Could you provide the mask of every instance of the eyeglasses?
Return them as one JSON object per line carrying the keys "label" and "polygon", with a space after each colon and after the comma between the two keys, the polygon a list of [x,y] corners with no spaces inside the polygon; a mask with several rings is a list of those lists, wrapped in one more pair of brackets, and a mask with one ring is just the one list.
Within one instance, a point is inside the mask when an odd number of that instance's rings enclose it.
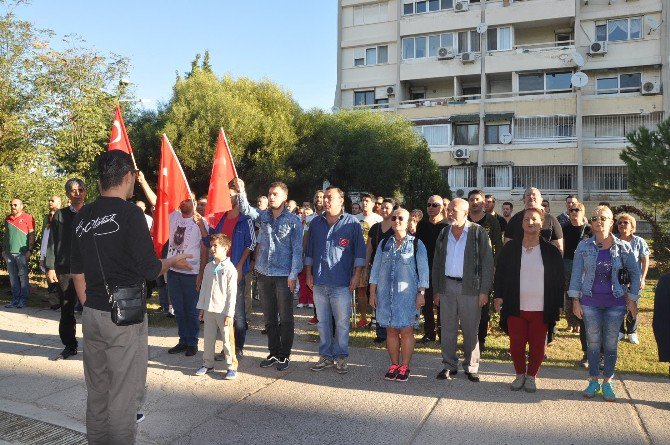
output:
{"label": "eyeglasses", "polygon": [[623,220],[616,223],[619,225],[629,225],[629,221]]}
{"label": "eyeglasses", "polygon": [[542,204],[542,207],[546,208],[549,207],[549,204]]}
{"label": "eyeglasses", "polygon": [[405,220],[403,216],[392,216],[391,219],[393,221],[397,221],[395,220],[401,221],[401,222]]}
{"label": "eyeglasses", "polygon": [[383,203],[384,202],[375,202],[375,205],[381,206]]}
{"label": "eyeglasses", "polygon": [[572,208],[568,211],[575,213],[580,212],[581,210],[577,208]]}
{"label": "eyeglasses", "polygon": [[601,221],[603,222],[608,220],[609,218],[610,217],[602,216],[592,216],[590,219],[592,222]]}
{"label": "eyeglasses", "polygon": [[435,203],[427,203],[427,207],[430,207],[437,208],[442,206],[442,204],[440,203],[433,202]]}

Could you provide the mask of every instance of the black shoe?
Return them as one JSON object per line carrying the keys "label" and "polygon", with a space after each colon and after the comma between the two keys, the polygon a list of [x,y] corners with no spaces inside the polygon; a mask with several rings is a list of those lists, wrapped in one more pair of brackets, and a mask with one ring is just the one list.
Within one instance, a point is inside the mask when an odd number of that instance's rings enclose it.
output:
{"label": "black shoe", "polygon": [[55,305],[51,305],[50,308],[53,311],[55,311],[61,308],[61,305],[59,304],[53,304]]}
{"label": "black shoe", "polygon": [[274,365],[279,361],[275,356],[271,355],[268,356],[268,357],[260,362],[260,367],[262,368],[266,368],[270,367]]}
{"label": "black shoe", "polygon": [[188,346],[182,343],[178,343],[177,345],[172,348],[171,347],[168,351],[169,354],[177,354],[186,351],[187,347]]}
{"label": "black shoe", "polygon": [[281,358],[277,361],[276,368],[278,371],[282,371],[286,370],[289,366],[290,364],[290,359],[286,357],[285,358]]}
{"label": "black shoe", "polygon": [[72,356],[77,355],[78,351],[77,347],[65,347],[61,353],[54,359],[57,360],[64,360]]}
{"label": "black shoe", "polygon": [[244,358],[244,350],[242,349],[237,349],[236,352],[236,357],[239,361],[240,360]]}
{"label": "black shoe", "polygon": [[375,342],[373,343],[380,344],[386,342],[384,341],[386,340],[380,337],[375,337],[373,341]]}
{"label": "black shoe", "polygon": [[143,413],[137,413],[136,418],[136,423],[140,423],[145,420],[146,417],[145,416]]}
{"label": "black shoe", "polygon": [[267,329],[262,329],[261,334],[263,335],[267,335]]}
{"label": "black shoe", "polygon": [[434,341],[436,340],[427,336],[423,336],[421,340],[420,339],[420,343],[425,344],[426,344],[432,341]]}
{"label": "black shoe", "polygon": [[458,371],[456,370],[450,370],[442,369],[438,374],[436,378],[440,380],[446,380],[450,379],[450,377],[457,375]]}
{"label": "black shoe", "polygon": [[480,377],[479,379],[478,373],[473,373],[465,372],[466,375],[469,381],[470,380],[472,382],[480,382]]}
{"label": "black shoe", "polygon": [[197,346],[186,346],[185,352],[185,356],[195,356],[198,351],[198,350]]}

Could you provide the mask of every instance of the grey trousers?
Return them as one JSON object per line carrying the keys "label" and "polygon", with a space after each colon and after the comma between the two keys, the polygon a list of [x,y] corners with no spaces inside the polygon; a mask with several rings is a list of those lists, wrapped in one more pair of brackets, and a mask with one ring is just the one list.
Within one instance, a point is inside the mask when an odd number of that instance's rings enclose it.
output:
{"label": "grey trousers", "polygon": [[446,279],[446,291],[440,297],[441,337],[441,350],[444,369],[457,370],[458,366],[457,345],[458,329],[460,324],[463,336],[463,350],[464,354],[463,369],[468,373],[478,373],[480,357],[478,334],[481,312],[478,296],[462,295],[462,283],[454,280]]}
{"label": "grey trousers", "polygon": [[88,444],[135,444],[136,428],[136,415],[145,392],[148,357],[148,325],[146,317],[143,323],[127,326],[116,326],[111,320],[110,313],[86,307],[82,315],[84,372],[88,395],[87,399],[86,422]]}

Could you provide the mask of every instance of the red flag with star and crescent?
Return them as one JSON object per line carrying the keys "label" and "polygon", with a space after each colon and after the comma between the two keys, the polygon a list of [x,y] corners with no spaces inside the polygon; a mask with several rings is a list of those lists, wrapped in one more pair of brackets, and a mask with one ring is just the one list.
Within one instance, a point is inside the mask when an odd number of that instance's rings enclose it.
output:
{"label": "red flag with star and crescent", "polygon": [[132,149],[125,126],[121,112],[120,107],[117,105],[114,119],[111,131],[110,140],[108,150],[120,150],[132,155]]}
{"label": "red flag with star and crescent", "polygon": [[205,210],[205,216],[211,228],[215,227],[225,212],[232,208],[228,183],[238,175],[236,171],[227,139],[224,131],[221,127],[217,141],[217,145],[213,165],[208,192],[207,203]]}
{"label": "red flag with star and crescent", "polygon": [[168,241],[170,232],[169,223],[169,216],[171,212],[175,211],[184,200],[191,199],[191,192],[184,173],[179,161],[166,135],[162,134],[161,157],[159,167],[157,195],[152,233],[156,255],[160,258],[164,244]]}

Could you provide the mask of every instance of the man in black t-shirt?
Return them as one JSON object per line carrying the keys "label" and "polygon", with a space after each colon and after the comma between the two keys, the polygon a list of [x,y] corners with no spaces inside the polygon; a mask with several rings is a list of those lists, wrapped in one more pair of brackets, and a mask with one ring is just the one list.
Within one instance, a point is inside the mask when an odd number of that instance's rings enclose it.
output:
{"label": "man in black t-shirt", "polygon": [[[522,223],[525,209],[532,208],[543,210],[541,205],[542,201],[542,196],[540,192],[537,188],[531,187],[524,191],[524,209],[513,216],[508,223],[505,235],[506,241],[516,238],[522,238],[523,234]],[[563,253],[564,249],[563,242],[563,233],[562,228],[556,217],[546,212],[541,233],[541,237],[547,241],[553,244]]]}
{"label": "man in black t-shirt", "polygon": [[142,323],[126,326],[118,326],[112,322],[110,297],[106,290],[105,281],[109,288],[142,284],[146,280],[152,280],[171,267],[186,269],[188,256],[183,254],[164,260],[157,260],[143,213],[134,203],[125,201],[132,196],[137,174],[130,155],[118,150],[104,152],[97,161],[101,192],[96,201],[83,207],[74,218],[70,262],[70,270],[78,297],[84,306],[82,321],[83,332],[84,372],[87,388],[86,426],[89,443],[135,443],[137,409],[145,388],[148,357],[148,330],[146,316]]}

